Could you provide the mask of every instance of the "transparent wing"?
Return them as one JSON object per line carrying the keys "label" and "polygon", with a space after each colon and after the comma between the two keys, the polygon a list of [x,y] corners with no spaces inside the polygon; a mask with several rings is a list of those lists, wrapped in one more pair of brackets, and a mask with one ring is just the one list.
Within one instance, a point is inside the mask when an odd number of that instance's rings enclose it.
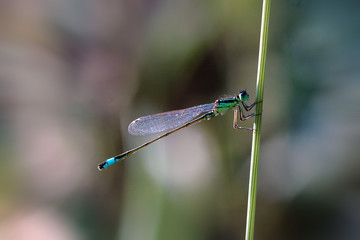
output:
{"label": "transparent wing", "polygon": [[145,135],[149,134],[158,133],[174,129],[188,122],[201,114],[203,114],[212,110],[214,106],[214,102],[209,104],[200,105],[184,109],[155,114],[142,117],[139,118],[130,123],[128,127],[128,132],[132,135]]}

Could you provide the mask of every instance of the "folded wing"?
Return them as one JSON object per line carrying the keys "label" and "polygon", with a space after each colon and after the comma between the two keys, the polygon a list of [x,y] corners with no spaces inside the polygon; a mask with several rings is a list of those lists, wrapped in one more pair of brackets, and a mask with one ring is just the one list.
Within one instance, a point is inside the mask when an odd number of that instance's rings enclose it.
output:
{"label": "folded wing", "polygon": [[142,117],[139,118],[130,123],[128,127],[128,132],[132,135],[144,135],[158,133],[168,131],[176,128],[181,126],[199,116],[205,113],[212,111],[214,106],[214,102],[209,104],[205,104],[192,107],[184,109],[155,114]]}

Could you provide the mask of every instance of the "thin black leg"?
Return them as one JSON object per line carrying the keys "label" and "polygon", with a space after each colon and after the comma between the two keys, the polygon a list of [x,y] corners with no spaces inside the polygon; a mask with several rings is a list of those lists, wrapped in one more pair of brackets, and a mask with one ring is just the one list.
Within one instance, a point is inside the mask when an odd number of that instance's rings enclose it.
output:
{"label": "thin black leg", "polygon": [[246,111],[250,111],[256,104],[261,102],[263,101],[260,101],[252,103],[249,107],[245,102],[242,102],[242,104]]}

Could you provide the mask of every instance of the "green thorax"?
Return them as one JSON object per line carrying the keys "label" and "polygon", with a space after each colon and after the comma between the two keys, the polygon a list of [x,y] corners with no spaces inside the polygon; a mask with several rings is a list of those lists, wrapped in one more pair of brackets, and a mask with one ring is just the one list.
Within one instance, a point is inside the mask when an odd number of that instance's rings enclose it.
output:
{"label": "green thorax", "polygon": [[227,110],[231,109],[239,105],[240,101],[240,100],[235,97],[230,97],[232,98],[225,98],[219,99],[215,101],[215,105],[214,109],[218,112],[216,113],[222,113]]}

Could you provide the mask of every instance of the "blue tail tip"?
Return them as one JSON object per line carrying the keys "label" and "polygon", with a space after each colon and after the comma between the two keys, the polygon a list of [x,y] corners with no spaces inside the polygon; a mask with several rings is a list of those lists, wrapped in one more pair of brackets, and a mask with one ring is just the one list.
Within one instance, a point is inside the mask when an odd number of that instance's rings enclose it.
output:
{"label": "blue tail tip", "polygon": [[109,166],[110,166],[116,162],[115,157],[111,157],[113,158],[110,158],[104,162],[99,164],[98,166],[98,170],[100,170],[100,171],[105,168]]}

